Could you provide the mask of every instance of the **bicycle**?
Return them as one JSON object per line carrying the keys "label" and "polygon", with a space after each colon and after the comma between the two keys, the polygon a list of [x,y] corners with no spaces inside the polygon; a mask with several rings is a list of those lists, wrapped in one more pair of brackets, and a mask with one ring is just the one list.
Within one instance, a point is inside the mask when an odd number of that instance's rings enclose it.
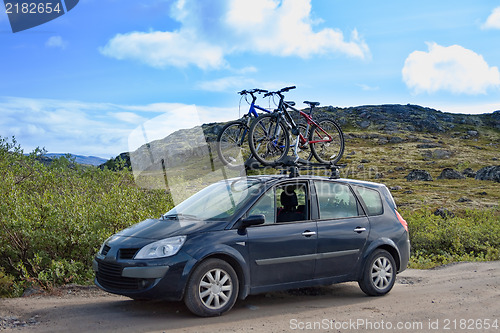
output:
{"label": "bicycle", "polygon": [[[294,162],[308,163],[308,161],[300,161],[299,152],[300,147],[309,146],[312,154],[320,163],[334,165],[340,160],[343,154],[345,145],[343,133],[339,125],[334,121],[330,119],[325,119],[317,122],[312,118],[312,114],[314,107],[319,106],[318,102],[303,101],[309,105],[309,112],[306,113],[293,107],[294,106],[284,100],[284,93],[296,88],[295,86],[290,86],[274,92],[265,93],[264,97],[275,95],[279,96],[278,108],[273,113],[261,115],[250,126],[248,137],[250,151],[257,160],[264,165],[272,165],[279,164],[287,155],[290,148],[290,140],[289,127],[293,136],[297,136],[294,142]],[[299,127],[286,109],[297,111],[305,120],[307,125],[303,135]]]}
{"label": "bicycle", "polygon": [[252,98],[250,104],[248,113],[244,114],[241,119],[227,123],[220,131],[217,138],[217,150],[219,158],[224,165],[233,168],[239,168],[247,161],[251,159],[252,155],[248,145],[247,135],[251,121],[259,116],[257,110],[267,113],[271,113],[271,111],[255,104],[257,97],[255,94],[268,93],[268,90],[258,89],[254,89],[250,90],[243,90],[237,93],[246,98],[249,94]]}

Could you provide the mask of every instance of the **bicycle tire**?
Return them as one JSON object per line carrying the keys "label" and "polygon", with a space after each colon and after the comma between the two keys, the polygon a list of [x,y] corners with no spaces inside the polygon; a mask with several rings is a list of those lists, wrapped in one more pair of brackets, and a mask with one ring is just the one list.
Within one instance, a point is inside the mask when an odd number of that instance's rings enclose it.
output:
{"label": "bicycle tire", "polygon": [[[344,135],[339,125],[334,121],[330,119],[324,119],[317,122],[320,127],[313,126],[309,134],[310,147],[313,155],[320,163],[327,163],[336,164],[342,157],[345,146]],[[328,142],[319,142],[313,143],[313,141],[320,140],[325,137],[325,133],[320,128],[322,128],[328,135],[332,137],[332,140]]]}
{"label": "bicycle tire", "polygon": [[230,168],[235,169],[242,167],[247,160],[251,157],[251,152],[248,143],[247,136],[249,129],[246,123],[241,121],[233,121],[226,124],[219,133],[217,139],[217,151],[219,158],[224,165]]}
{"label": "bicycle tire", "polygon": [[290,147],[290,138],[288,129],[284,122],[278,120],[279,118],[274,114],[264,114],[255,119],[250,128],[248,138],[250,149],[254,157],[262,164],[266,166],[272,165],[277,163],[286,156]]}

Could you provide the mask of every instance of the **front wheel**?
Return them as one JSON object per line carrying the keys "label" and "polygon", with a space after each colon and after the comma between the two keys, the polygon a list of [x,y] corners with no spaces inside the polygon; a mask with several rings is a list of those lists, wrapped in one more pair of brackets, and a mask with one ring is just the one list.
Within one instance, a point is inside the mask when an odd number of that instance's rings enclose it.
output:
{"label": "front wheel", "polygon": [[361,280],[357,282],[364,293],[370,296],[381,296],[387,294],[392,288],[395,282],[397,268],[394,260],[391,254],[385,250],[379,249],[372,253],[366,262]]}
{"label": "front wheel", "polygon": [[251,152],[258,161],[264,165],[272,165],[284,158],[287,154],[290,147],[290,139],[288,130],[285,124],[274,114],[267,114],[259,116],[250,126],[249,137],[249,144]]}
{"label": "front wheel", "polygon": [[195,270],[188,281],[187,287],[184,299],[185,304],[191,312],[199,316],[206,317],[220,315],[228,311],[232,308],[236,301],[239,289],[238,277],[231,265],[224,261],[219,259],[208,259],[200,264]]}
{"label": "front wheel", "polygon": [[339,125],[331,119],[325,119],[318,122],[319,127],[314,125],[309,134],[309,139],[311,150],[315,158],[321,163],[329,163],[336,164],[341,158],[343,154],[345,145],[343,133]]}
{"label": "front wheel", "polygon": [[233,121],[226,124],[219,133],[217,140],[217,150],[219,158],[224,165],[230,168],[237,168],[242,167],[245,161],[251,157],[251,152],[248,143],[247,136],[249,129],[246,123],[241,121]]}

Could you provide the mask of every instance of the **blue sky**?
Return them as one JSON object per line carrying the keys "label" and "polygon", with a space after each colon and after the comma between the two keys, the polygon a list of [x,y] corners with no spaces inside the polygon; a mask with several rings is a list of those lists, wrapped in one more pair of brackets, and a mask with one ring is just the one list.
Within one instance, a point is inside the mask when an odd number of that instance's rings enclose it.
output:
{"label": "blue sky", "polygon": [[[370,104],[418,104],[447,112],[478,113],[492,112],[500,108],[500,3],[496,1],[419,1],[261,0],[81,0],[74,9],[53,21],[22,32],[12,34],[6,13],[0,11],[0,137],[14,136],[27,152],[40,145],[50,152],[65,152],[109,158],[129,149],[128,137],[134,129],[158,116],[162,116],[165,136],[177,128],[189,127],[198,122],[230,120],[238,117],[239,90],[253,88],[276,89],[288,85],[296,85],[298,89],[289,93],[288,98],[295,101],[316,100],[326,105],[347,107]],[[198,117],[182,111],[193,104],[198,112]]]}

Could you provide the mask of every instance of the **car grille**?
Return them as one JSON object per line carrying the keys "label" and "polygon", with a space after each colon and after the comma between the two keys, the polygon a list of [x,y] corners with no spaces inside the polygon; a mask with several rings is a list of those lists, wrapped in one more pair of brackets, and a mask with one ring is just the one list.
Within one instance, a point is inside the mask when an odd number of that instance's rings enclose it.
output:
{"label": "car grille", "polygon": [[134,248],[129,248],[131,249],[124,248],[126,249],[120,249],[119,252],[119,258],[122,259],[133,259],[133,258],[138,251],[140,249]]}
{"label": "car grille", "polygon": [[105,262],[98,262],[98,272],[96,273],[97,281],[105,288],[112,290],[138,290],[142,289],[146,287],[144,279],[140,279],[124,277],[121,276],[122,270],[122,266],[117,264]]}

